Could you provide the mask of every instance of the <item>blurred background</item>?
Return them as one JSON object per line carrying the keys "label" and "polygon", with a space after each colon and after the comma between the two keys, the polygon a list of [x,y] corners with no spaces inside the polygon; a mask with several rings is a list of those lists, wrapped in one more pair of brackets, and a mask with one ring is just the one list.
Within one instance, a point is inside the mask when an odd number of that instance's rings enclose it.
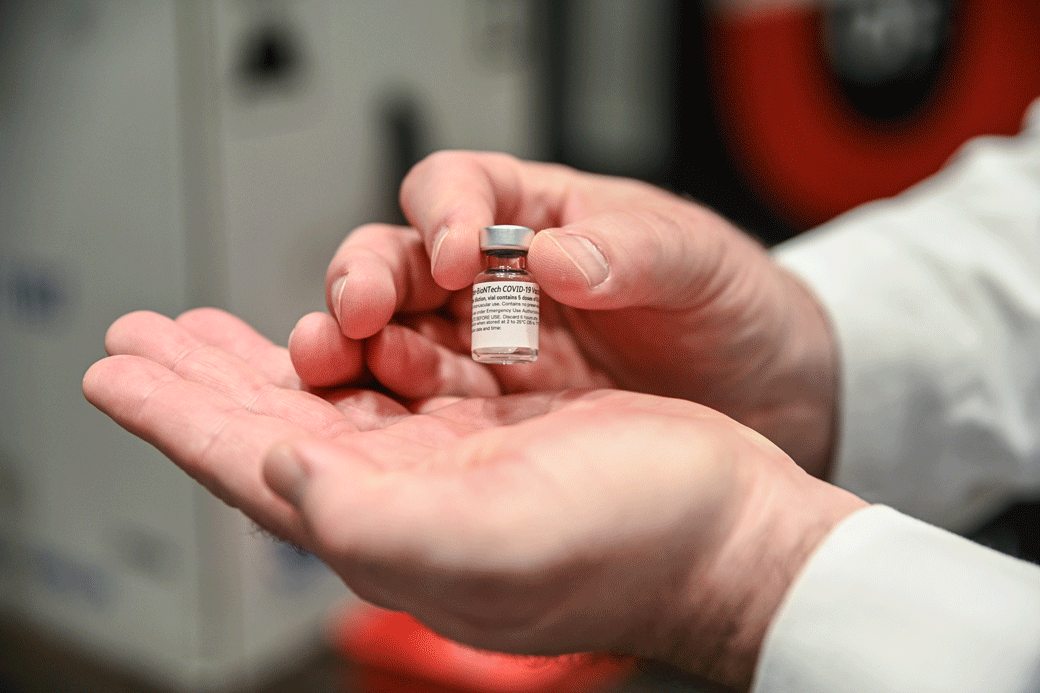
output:
{"label": "blurred background", "polygon": [[[280,343],[303,313],[323,309],[322,278],[335,247],[352,228],[369,221],[401,221],[395,197],[401,176],[423,155],[440,148],[488,149],[646,180],[710,204],[771,245],[868,200],[893,195],[932,173],[970,136],[1016,133],[1027,105],[1040,93],[1040,6],[1033,0],[737,0],[701,3],[672,0],[35,0],[0,0],[0,691],[495,691],[508,679],[512,691],[695,690],[664,672],[635,671],[620,661],[577,659],[510,670],[511,663],[423,641],[413,625],[363,612],[320,561],[260,535],[148,447],[121,430],[83,401],[78,384],[88,365],[103,355],[103,330],[119,315],[141,307],[172,315],[201,304],[228,308]],[[1022,523],[1040,523],[1034,507],[1018,508],[986,529],[991,542],[1011,551],[1022,550]]]}

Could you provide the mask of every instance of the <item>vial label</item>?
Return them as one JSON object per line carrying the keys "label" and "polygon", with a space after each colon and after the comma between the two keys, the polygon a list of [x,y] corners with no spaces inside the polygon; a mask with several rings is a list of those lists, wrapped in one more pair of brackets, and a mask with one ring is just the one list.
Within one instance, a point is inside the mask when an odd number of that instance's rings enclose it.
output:
{"label": "vial label", "polygon": [[508,281],[479,283],[473,286],[472,333],[472,349],[521,347],[537,350],[539,326],[539,286],[532,282],[515,282]]}

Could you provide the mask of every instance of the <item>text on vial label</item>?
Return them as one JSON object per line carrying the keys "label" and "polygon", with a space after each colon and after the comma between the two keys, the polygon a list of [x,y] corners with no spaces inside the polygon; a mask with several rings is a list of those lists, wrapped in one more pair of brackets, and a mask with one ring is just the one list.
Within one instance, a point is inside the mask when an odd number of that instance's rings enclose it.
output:
{"label": "text on vial label", "polygon": [[539,309],[539,286],[530,282],[490,282],[475,285],[473,290],[472,333],[472,348],[524,346],[537,349],[538,343]]}

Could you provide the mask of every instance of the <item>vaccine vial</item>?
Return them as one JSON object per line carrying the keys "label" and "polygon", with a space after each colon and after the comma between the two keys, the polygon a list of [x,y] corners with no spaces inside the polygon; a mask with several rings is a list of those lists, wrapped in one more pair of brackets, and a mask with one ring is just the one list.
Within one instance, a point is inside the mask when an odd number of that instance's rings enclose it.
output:
{"label": "vaccine vial", "polygon": [[474,279],[473,292],[471,356],[474,360],[483,363],[510,364],[536,361],[538,352],[539,318],[539,287],[526,269],[527,254],[535,232],[527,227],[511,225],[496,225],[483,228],[480,233],[480,246],[486,268]]}

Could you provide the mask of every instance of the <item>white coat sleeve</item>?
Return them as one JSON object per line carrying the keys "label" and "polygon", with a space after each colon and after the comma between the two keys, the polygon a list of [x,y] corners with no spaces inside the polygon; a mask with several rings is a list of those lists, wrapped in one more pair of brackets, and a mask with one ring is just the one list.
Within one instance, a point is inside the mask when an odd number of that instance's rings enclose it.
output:
{"label": "white coat sleeve", "polygon": [[[870,501],[890,505],[929,522],[957,530],[969,530],[1008,501],[1040,493],[1040,105],[1034,104],[1024,132],[1016,138],[984,138],[968,144],[942,173],[897,198],[864,206],[776,250],[778,260],[803,278],[821,300],[832,321],[841,355],[839,428],[833,481]],[[962,693],[1040,691],[1040,570],[879,504],[853,514],[837,527],[805,565],[768,631],[755,675],[755,693],[847,691],[851,693],[886,691]]]}
{"label": "white coat sleeve", "polygon": [[1021,135],[1013,138],[981,138],[968,143],[942,172],[894,199],[863,206],[774,250],[777,260],[803,278],[820,299],[835,329],[841,358],[839,427],[833,481],[867,500],[888,505],[929,522],[958,531],[968,531],[1012,500],[1040,495],[1040,102],[1035,102]]}
{"label": "white coat sleeve", "polygon": [[791,589],[768,631],[755,675],[753,693],[1035,693],[1040,690],[1040,567],[1009,557],[883,506],[872,506],[853,514],[838,526],[815,553]]}

